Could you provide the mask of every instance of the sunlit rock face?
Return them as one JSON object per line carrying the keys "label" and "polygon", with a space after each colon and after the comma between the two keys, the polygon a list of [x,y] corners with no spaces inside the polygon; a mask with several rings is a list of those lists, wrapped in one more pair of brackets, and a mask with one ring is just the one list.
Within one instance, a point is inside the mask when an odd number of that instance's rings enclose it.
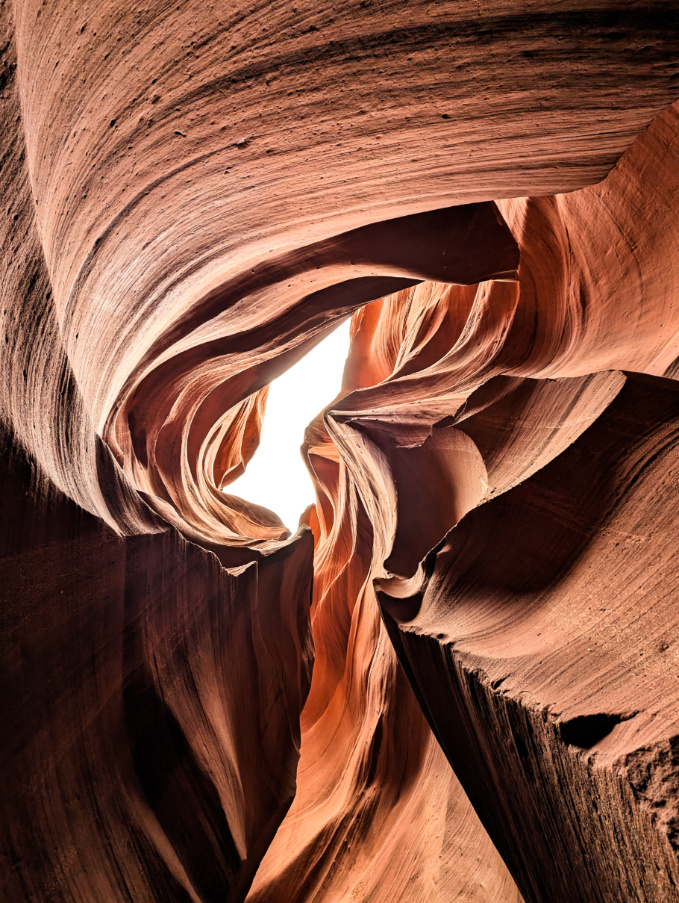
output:
{"label": "sunlit rock face", "polygon": [[[0,2],[2,380],[0,399],[2,713],[1,717],[0,900],[75,903],[356,901],[525,903],[678,901],[679,551],[679,22],[671,4],[581,2],[233,3]],[[340,395],[308,426],[303,451],[318,490],[294,537],[273,513],[227,493],[256,449],[270,382],[352,312],[352,342]]]}

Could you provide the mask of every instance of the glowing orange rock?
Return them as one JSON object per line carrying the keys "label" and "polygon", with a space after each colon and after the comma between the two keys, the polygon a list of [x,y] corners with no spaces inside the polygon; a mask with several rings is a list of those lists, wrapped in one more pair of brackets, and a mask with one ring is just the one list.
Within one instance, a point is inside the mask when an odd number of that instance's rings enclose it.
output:
{"label": "glowing orange rock", "polygon": [[[241,3],[16,3],[0,6],[2,373],[0,396],[2,719],[1,726],[0,899],[18,901],[370,901],[676,900],[675,621],[671,603],[676,577],[677,260],[677,33],[673,10],[636,2],[611,11],[605,3],[442,2],[272,5],[263,12]],[[256,449],[268,383],[352,310],[354,337],[341,395],[309,428],[304,450],[318,486],[318,504],[292,539],[274,514],[224,493]]]}

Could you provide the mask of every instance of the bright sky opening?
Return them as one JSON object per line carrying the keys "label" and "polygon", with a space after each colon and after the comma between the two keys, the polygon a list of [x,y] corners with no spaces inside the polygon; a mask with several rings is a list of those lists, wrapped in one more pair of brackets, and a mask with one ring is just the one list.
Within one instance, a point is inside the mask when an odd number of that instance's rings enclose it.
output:
{"label": "bright sky opening", "polygon": [[306,426],[340,392],[343,369],[349,348],[350,317],[338,327],[296,364],[271,383],[259,446],[243,475],[225,488],[225,492],[266,507],[275,512],[292,532],[296,531],[300,514],[316,500],[313,485],[300,452]]}

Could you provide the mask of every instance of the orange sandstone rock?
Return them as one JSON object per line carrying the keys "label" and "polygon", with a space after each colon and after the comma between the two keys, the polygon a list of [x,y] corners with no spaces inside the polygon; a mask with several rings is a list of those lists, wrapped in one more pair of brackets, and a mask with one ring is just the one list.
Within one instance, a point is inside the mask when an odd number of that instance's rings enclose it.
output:
{"label": "orange sandstone rock", "polygon": [[[0,899],[4,902],[287,901],[669,901],[678,899],[675,626],[679,290],[677,20],[668,4],[583,2],[370,2],[350,4],[127,3],[0,1],[2,384],[0,391],[1,730]],[[353,339],[341,393],[307,430],[304,452],[319,493],[302,529],[291,538],[275,514],[227,494],[256,448],[270,381],[353,311]]]}

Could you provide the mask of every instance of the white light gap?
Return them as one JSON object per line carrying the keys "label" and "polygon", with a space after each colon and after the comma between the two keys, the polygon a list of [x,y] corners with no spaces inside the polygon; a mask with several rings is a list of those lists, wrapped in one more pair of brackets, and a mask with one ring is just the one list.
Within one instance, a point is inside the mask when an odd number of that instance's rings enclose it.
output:
{"label": "white light gap", "polygon": [[344,365],[349,349],[350,317],[340,325],[297,363],[271,383],[259,446],[243,475],[223,489],[227,493],[268,508],[276,513],[292,532],[296,531],[300,514],[315,501],[313,484],[302,458],[300,450],[306,426],[340,391]]}

